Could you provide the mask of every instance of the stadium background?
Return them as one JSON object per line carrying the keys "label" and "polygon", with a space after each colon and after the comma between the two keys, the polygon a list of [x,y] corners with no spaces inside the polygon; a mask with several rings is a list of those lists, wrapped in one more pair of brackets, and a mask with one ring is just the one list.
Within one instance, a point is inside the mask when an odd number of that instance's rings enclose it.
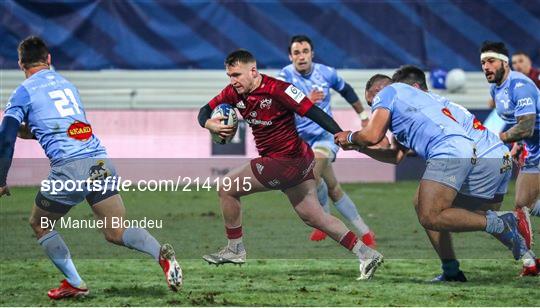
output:
{"label": "stadium background", "polygon": [[[53,65],[78,86],[90,120],[112,158],[195,158],[210,159],[216,154],[232,154],[236,157],[253,157],[257,155],[251,135],[242,129],[237,144],[226,147],[212,146],[207,132],[196,124],[197,109],[217,93],[227,82],[222,62],[226,54],[235,48],[246,48],[254,53],[263,72],[276,76],[278,69],[288,64],[287,45],[291,36],[302,32],[313,39],[315,47],[315,60],[336,67],[362,98],[366,79],[375,72],[391,73],[391,69],[406,63],[418,65],[427,70],[461,68],[467,70],[467,86],[462,92],[443,94],[471,109],[482,121],[487,115],[488,85],[479,70],[478,47],[484,39],[505,41],[511,51],[522,50],[529,53],[534,61],[540,59],[540,6],[538,1],[250,1],[9,1],[0,2],[1,16],[0,32],[3,42],[0,51],[1,77],[0,102],[4,105],[12,90],[24,79],[22,73],[17,70],[16,46],[21,39],[31,34],[40,35],[49,44],[53,58]],[[343,182],[373,181],[386,182],[417,177],[422,171],[422,161],[412,159],[398,168],[376,162],[362,155],[340,151],[339,158],[362,158],[351,160],[339,160],[334,167]],[[10,177],[13,184],[20,185],[37,184],[47,172],[48,165],[44,161],[29,163],[21,158],[45,157],[36,142],[23,141],[18,144]],[[346,130],[359,127],[359,120],[339,95],[333,95],[336,119]],[[209,175],[217,165],[209,163],[206,169],[187,174]],[[219,164],[221,169],[232,167],[221,160]],[[125,175],[133,169],[120,166]],[[355,171],[370,169],[379,171],[374,173]]]}

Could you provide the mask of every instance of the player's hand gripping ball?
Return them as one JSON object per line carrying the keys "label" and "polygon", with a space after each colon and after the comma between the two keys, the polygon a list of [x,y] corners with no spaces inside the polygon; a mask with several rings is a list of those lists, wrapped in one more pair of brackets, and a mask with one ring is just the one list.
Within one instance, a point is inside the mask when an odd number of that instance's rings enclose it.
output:
{"label": "player's hand gripping ball", "polygon": [[235,135],[237,131],[238,125],[238,117],[236,112],[233,107],[229,104],[224,103],[217,106],[212,112],[211,117],[212,119],[217,118],[222,118],[221,124],[233,127],[231,134],[226,137],[222,137],[219,133],[212,132],[211,134],[213,142],[219,144],[225,144],[230,142]]}

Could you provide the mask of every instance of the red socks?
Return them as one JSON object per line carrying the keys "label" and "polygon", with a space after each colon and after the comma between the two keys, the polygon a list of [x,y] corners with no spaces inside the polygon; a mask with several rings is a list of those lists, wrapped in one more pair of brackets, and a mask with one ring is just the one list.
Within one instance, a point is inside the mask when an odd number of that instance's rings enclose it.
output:
{"label": "red socks", "polygon": [[342,238],[340,241],[340,244],[349,250],[351,251],[358,241],[358,237],[351,231],[348,231]]}
{"label": "red socks", "polygon": [[226,226],[226,234],[228,239],[236,239],[241,238],[243,234],[242,231],[242,226],[237,226],[239,227],[231,228],[227,228]]}

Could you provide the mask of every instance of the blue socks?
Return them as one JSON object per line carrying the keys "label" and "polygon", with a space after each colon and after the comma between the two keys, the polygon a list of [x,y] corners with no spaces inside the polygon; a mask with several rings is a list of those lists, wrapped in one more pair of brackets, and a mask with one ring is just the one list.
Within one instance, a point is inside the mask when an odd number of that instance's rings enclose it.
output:
{"label": "blue socks", "polygon": [[442,260],[442,268],[444,275],[450,277],[454,277],[458,275],[459,271],[460,271],[459,266],[460,265],[458,261],[454,259],[448,259],[446,260]]}
{"label": "blue socks", "polygon": [[320,203],[326,213],[330,213],[330,209],[328,203],[328,198],[329,200],[328,193],[328,187],[324,180],[321,179],[320,183],[317,187],[317,196]]}
{"label": "blue socks", "polygon": [[486,218],[487,220],[486,227],[485,231],[491,234],[499,234],[503,232],[504,230],[504,223],[502,219],[498,217],[496,213],[493,211],[487,211]]}
{"label": "blue socks", "polygon": [[129,228],[124,230],[122,237],[122,241],[126,247],[140,251],[146,253],[150,255],[157,261],[159,261],[159,257],[161,245],[159,243],[147,230],[140,228]]}
{"label": "blue socks", "polygon": [[355,205],[348,195],[344,193],[343,197],[334,204],[336,208],[340,213],[344,217],[351,222],[359,232],[361,236],[369,232],[369,228],[360,216]]}
{"label": "blue socks", "polygon": [[72,286],[76,287],[80,287],[83,282],[76,269],[70,255],[69,249],[60,235],[57,231],[53,231],[39,238],[38,243],[43,247],[46,254],[59,270],[63,273],[67,280]]}

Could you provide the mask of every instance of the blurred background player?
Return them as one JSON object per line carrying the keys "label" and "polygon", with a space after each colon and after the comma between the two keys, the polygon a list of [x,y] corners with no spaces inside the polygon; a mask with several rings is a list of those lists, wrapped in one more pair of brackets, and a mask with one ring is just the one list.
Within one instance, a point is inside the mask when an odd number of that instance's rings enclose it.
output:
{"label": "blurred background player", "polygon": [[540,203],[538,199],[540,191],[540,91],[530,79],[520,72],[512,71],[509,66],[508,50],[503,42],[493,42],[485,41],[480,50],[480,58],[483,71],[487,80],[491,85],[490,94],[496,105],[496,110],[499,116],[511,127],[498,135],[504,143],[513,143],[512,155],[518,160],[521,152],[526,151],[525,159],[521,164],[519,173],[516,183],[516,209],[520,218],[520,231],[523,233],[529,247],[532,241],[532,233],[526,234],[530,228],[526,228],[526,216],[530,213],[535,216],[540,216]]}
{"label": "blurred background player", "polygon": [[[332,116],[330,100],[330,90],[334,89],[349,103],[358,114],[363,124],[367,124],[369,114],[363,108],[360,100],[352,87],[339,76],[334,68],[318,63],[313,63],[314,51],[313,43],[310,38],[304,35],[292,36],[289,46],[289,58],[292,63],[282,69],[277,78],[292,84],[308,95],[309,99],[330,116]],[[342,216],[349,220],[362,237],[361,240],[370,247],[375,247],[375,239],[374,234],[369,228],[358,213],[356,206],[349,196],[342,189],[335,175],[332,164],[335,160],[339,147],[334,143],[333,135],[326,131],[310,119],[295,114],[295,121],[298,134],[312,149],[315,155],[316,164],[313,170],[317,186],[317,196],[326,213],[331,211],[328,205],[328,195]],[[327,235],[323,232],[315,228],[309,239],[316,241],[323,240]]]}
{"label": "blurred background player", "polygon": [[[115,170],[98,138],[92,134],[92,129],[85,116],[85,111],[76,87],[62,76],[50,69],[51,56],[45,43],[39,37],[30,37],[19,43],[18,51],[20,68],[27,78],[13,93],[8,101],[0,129],[0,195],[10,195],[6,180],[12,159],[18,130],[24,121],[21,137],[36,138],[50,160],[51,168],[48,181],[84,181],[88,179],[102,181],[108,177],[116,176]],[[83,296],[89,294],[89,289],[78,273],[72,260],[68,247],[58,232],[42,224],[43,218],[56,221],[68,213],[71,208],[86,199],[97,220],[107,220],[107,225],[102,230],[107,241],[149,254],[159,263],[165,273],[168,285],[174,291],[178,290],[182,283],[182,272],[176,260],[172,246],[168,244],[160,245],[157,240],[143,228],[113,228],[110,223],[113,217],[124,218],[125,210],[121,196],[111,187],[98,191],[91,192],[83,186],[84,191],[68,190],[61,191],[56,194],[49,191],[38,191],[30,218],[30,224],[40,244],[49,258],[66,278],[61,282],[60,287],[49,291],[48,296],[52,299]]]}
{"label": "blurred background player", "polygon": [[[540,70],[532,66],[532,62],[528,54],[522,51],[518,51],[513,54],[511,59],[512,63],[512,69],[517,72],[521,73],[528,77],[533,81],[537,88],[540,88]],[[490,98],[488,102],[488,106],[493,109],[495,106],[494,100]]]}
{"label": "blurred background player", "polygon": [[525,75],[531,79],[535,84],[540,89],[540,70],[532,66],[532,62],[530,58],[526,53],[522,51],[517,51],[512,56],[512,69],[517,72],[519,72]]}
{"label": "blurred background player", "polygon": [[[361,151],[381,161],[398,164],[409,149],[415,151],[418,155],[426,160],[426,169],[419,185],[416,204],[418,219],[425,229],[442,232],[485,231],[495,236],[511,250],[516,261],[528,252],[525,241],[518,231],[516,218],[513,213],[503,213],[491,211],[481,214],[455,205],[468,203],[476,199],[481,201],[493,199],[501,186],[507,185],[511,165],[509,154],[503,144],[497,141],[485,149],[479,149],[482,153],[477,152],[473,141],[451,113],[432,95],[403,83],[393,83],[388,76],[377,74],[370,79],[366,86],[366,100],[372,107],[373,112],[367,127],[357,132],[341,132],[335,135],[336,142],[346,149],[352,145],[359,146]],[[370,149],[365,147],[376,145],[383,139],[389,127],[399,145],[393,149]]]}
{"label": "blurred background player", "polygon": [[[454,103],[445,98],[434,93],[430,92],[433,97],[441,103],[446,112],[456,120],[473,140],[480,160],[486,152],[498,146],[502,146],[502,143],[497,135],[484,127],[480,121],[470,112],[462,106]],[[439,232],[425,229],[430,240],[442,261],[443,274],[434,279],[434,281],[466,281],[465,276],[459,269],[459,263],[456,258],[452,243],[451,233],[444,231]],[[458,202],[454,202],[456,206],[466,207],[469,209],[485,211],[490,210],[496,211],[500,209],[501,204],[506,193],[511,174],[508,171],[506,180],[496,189],[494,199],[465,198],[463,195]],[[425,73],[419,68],[411,65],[407,65],[399,68],[392,77],[393,82],[400,82],[408,84],[423,91],[428,92]],[[521,275],[536,275],[538,271],[534,258],[528,254],[521,258],[529,265],[523,268]],[[417,201],[417,197],[413,200]],[[526,227],[530,227],[528,223]]]}
{"label": "blurred background player", "polygon": [[[354,109],[362,121],[362,125],[366,124],[369,117],[353,88],[339,76],[334,68],[312,61],[315,54],[311,39],[304,35],[297,35],[292,37],[289,46],[289,59],[292,63],[283,68],[279,74],[278,78],[291,83],[305,93],[309,93],[308,98],[331,117],[332,109],[330,103],[330,89],[337,91]],[[317,196],[325,211],[330,212],[328,205],[328,195],[337,209],[356,229],[362,236],[362,242],[371,247],[375,247],[375,234],[370,230],[358,212],[356,206],[349,196],[344,192],[336,177],[332,164],[335,160],[339,148],[334,142],[334,136],[309,119],[295,115],[296,129],[301,138],[312,148],[315,155],[315,167],[313,171],[317,185]],[[314,241],[319,241],[325,238],[327,234],[315,228],[309,238]]]}
{"label": "blurred background player", "polygon": [[308,117],[328,131],[334,133],[341,131],[339,125],[323,111],[317,107],[298,89],[291,84],[259,73],[254,56],[246,50],[237,50],[229,54],[224,62],[226,71],[231,83],[206,105],[201,108],[198,119],[201,126],[223,137],[231,136],[232,127],[222,124],[220,118],[210,119],[212,109],[223,103],[227,103],[237,108],[247,123],[251,126],[260,157],[228,173],[225,177],[230,178],[232,182],[249,183],[249,188],[237,187],[228,190],[221,187],[218,192],[228,240],[228,245],[216,253],[202,256],[208,263],[218,265],[227,263],[244,264],[246,257],[246,252],[242,239],[242,219],[240,197],[259,192],[279,189],[285,193],[299,217],[308,225],[323,231],[343,246],[357,255],[360,263],[360,279],[369,279],[382,261],[382,255],[364,244],[337,218],[323,211],[318,201],[313,173],[314,155],[310,147],[298,136],[294,122],[294,113]]}
{"label": "blurred background player", "polygon": [[[538,166],[540,162],[540,136],[539,131],[540,115],[540,107],[538,89],[528,77],[517,71],[511,71],[508,64],[508,51],[503,43],[495,42],[484,42],[481,51],[481,58],[482,68],[488,82],[492,84],[490,93],[496,104],[496,110],[498,114],[510,127],[507,131],[500,134],[501,139],[507,143],[514,143],[512,153],[521,166],[516,185],[516,208],[520,217],[520,229],[524,234],[529,246],[532,242],[532,232],[528,232],[531,227],[527,227],[528,211],[519,211],[527,207],[534,216],[540,216],[540,203],[537,198],[540,191],[540,171]],[[517,53],[512,59],[517,69],[534,75],[535,71],[531,69],[530,59],[522,53]],[[524,268],[530,268],[531,264],[524,263]],[[519,160],[520,156],[525,156],[524,160]],[[529,269],[528,273],[533,272]]]}

